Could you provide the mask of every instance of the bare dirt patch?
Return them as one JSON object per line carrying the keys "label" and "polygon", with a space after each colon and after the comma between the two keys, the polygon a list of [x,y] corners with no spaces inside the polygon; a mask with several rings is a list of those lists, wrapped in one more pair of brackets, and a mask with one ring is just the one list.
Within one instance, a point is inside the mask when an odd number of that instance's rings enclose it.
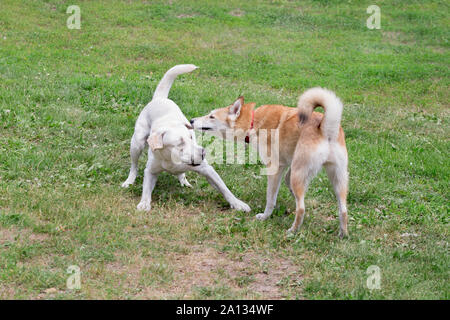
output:
{"label": "bare dirt patch", "polygon": [[284,295],[280,282],[287,277],[299,279],[302,277],[297,273],[298,269],[291,261],[278,257],[264,257],[254,252],[248,252],[237,257],[231,257],[227,254],[210,247],[202,246],[193,246],[188,254],[172,254],[170,258],[174,274],[174,280],[172,285],[162,292],[148,289],[145,293],[150,295],[145,298],[167,297],[165,298],[175,297],[190,298],[197,288],[226,287],[239,296],[243,298],[282,299]]}
{"label": "bare dirt patch", "polygon": [[389,42],[390,44],[399,45],[414,45],[416,41],[409,40],[405,34],[401,32],[387,31],[383,32],[382,33],[383,37],[385,41]]}
{"label": "bare dirt patch", "polygon": [[262,299],[280,299],[284,297],[281,287],[280,283],[284,278],[287,281],[299,281],[303,278],[297,273],[298,268],[291,263],[290,261],[281,259],[277,263],[273,261],[266,261],[270,266],[267,271],[259,272],[254,275],[255,281],[248,287],[253,291],[261,295]]}
{"label": "bare dirt patch", "polygon": [[190,14],[181,14],[177,15],[177,18],[181,18],[179,19],[186,18],[193,18],[198,16],[198,14],[192,13]]}
{"label": "bare dirt patch", "polygon": [[236,17],[240,17],[246,14],[245,13],[245,12],[240,9],[234,9],[236,10],[232,10],[232,11],[228,13],[231,15]]}
{"label": "bare dirt patch", "polygon": [[6,228],[0,226],[0,245],[7,243],[17,243],[22,244],[31,243],[42,242],[48,239],[48,235],[44,234],[37,234],[28,229],[20,229],[14,226]]}
{"label": "bare dirt patch", "polygon": [[6,286],[5,284],[1,284],[0,282],[0,299],[3,300],[9,300],[14,299],[14,297],[16,293],[16,288],[11,286]]}
{"label": "bare dirt patch", "polygon": [[[291,261],[276,254],[270,253],[258,253],[251,251],[241,254],[232,255],[226,252],[222,252],[207,244],[197,245],[188,245],[179,242],[169,244],[182,249],[167,253],[144,256],[140,253],[131,255],[126,252],[117,253],[117,261],[106,264],[103,272],[115,280],[116,285],[126,289],[128,296],[132,295],[134,299],[169,299],[180,298],[184,299],[199,298],[201,290],[219,290],[224,287],[227,294],[235,298],[250,299],[282,299],[287,297],[286,287],[292,282],[296,283],[302,279],[298,266]],[[163,273],[160,277],[154,267],[164,266]]]}

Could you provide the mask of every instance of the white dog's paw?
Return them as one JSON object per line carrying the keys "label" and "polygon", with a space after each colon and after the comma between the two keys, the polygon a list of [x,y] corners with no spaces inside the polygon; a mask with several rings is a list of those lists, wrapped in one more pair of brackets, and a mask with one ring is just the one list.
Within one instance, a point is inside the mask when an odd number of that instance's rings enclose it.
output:
{"label": "white dog's paw", "polygon": [[149,200],[143,200],[138,204],[137,209],[137,210],[142,211],[150,211],[151,209],[151,201]]}
{"label": "white dog's paw", "polygon": [[267,216],[263,213],[260,213],[258,214],[254,217],[258,220],[263,221],[267,219],[269,217]]}
{"label": "white dog's paw", "polygon": [[133,181],[131,181],[127,179],[124,183],[121,184],[122,189],[123,188],[127,188],[135,182]]}
{"label": "white dog's paw", "polygon": [[247,204],[240,200],[236,199],[237,200],[231,203],[230,204],[231,208],[232,208],[239,211],[250,212],[251,210],[251,209]]}
{"label": "white dog's paw", "polygon": [[185,179],[181,181],[180,182],[181,186],[186,187],[192,188],[192,185]]}

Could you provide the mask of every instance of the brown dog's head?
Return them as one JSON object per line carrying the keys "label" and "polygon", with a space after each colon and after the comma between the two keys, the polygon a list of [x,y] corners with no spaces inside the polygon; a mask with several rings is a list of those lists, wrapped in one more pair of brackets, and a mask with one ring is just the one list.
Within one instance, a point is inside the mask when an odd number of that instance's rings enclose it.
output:
{"label": "brown dog's head", "polygon": [[227,137],[226,132],[233,132],[232,136],[241,136],[241,131],[244,136],[249,129],[250,129],[252,116],[252,111],[255,105],[255,103],[244,104],[244,97],[240,96],[234,103],[226,107],[215,109],[205,116],[191,119],[190,122],[194,129],[208,132],[221,137]]}

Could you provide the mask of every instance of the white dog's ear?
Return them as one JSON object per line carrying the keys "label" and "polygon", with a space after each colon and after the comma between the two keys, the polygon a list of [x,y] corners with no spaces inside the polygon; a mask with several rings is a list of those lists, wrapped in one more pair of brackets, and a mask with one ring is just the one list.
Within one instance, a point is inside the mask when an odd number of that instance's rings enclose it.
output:
{"label": "white dog's ear", "polygon": [[161,132],[154,132],[148,137],[147,141],[152,151],[153,151],[164,148],[163,147],[163,133]]}
{"label": "white dog's ear", "polygon": [[241,109],[244,104],[244,97],[242,96],[240,96],[229,109],[229,114],[235,119],[237,119],[239,117]]}

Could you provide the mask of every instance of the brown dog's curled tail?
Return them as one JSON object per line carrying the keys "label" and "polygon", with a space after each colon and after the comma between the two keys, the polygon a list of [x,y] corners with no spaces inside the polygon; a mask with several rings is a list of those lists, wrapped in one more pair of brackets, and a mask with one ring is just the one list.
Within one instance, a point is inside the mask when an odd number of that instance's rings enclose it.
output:
{"label": "brown dog's curled tail", "polygon": [[297,108],[298,106],[298,113],[300,123],[306,123],[315,108],[321,106],[324,110],[324,117],[321,123],[320,128],[323,134],[330,140],[336,140],[338,136],[339,130],[343,107],[342,103],[335,93],[323,88],[318,87],[309,89],[302,94],[299,98]]}

